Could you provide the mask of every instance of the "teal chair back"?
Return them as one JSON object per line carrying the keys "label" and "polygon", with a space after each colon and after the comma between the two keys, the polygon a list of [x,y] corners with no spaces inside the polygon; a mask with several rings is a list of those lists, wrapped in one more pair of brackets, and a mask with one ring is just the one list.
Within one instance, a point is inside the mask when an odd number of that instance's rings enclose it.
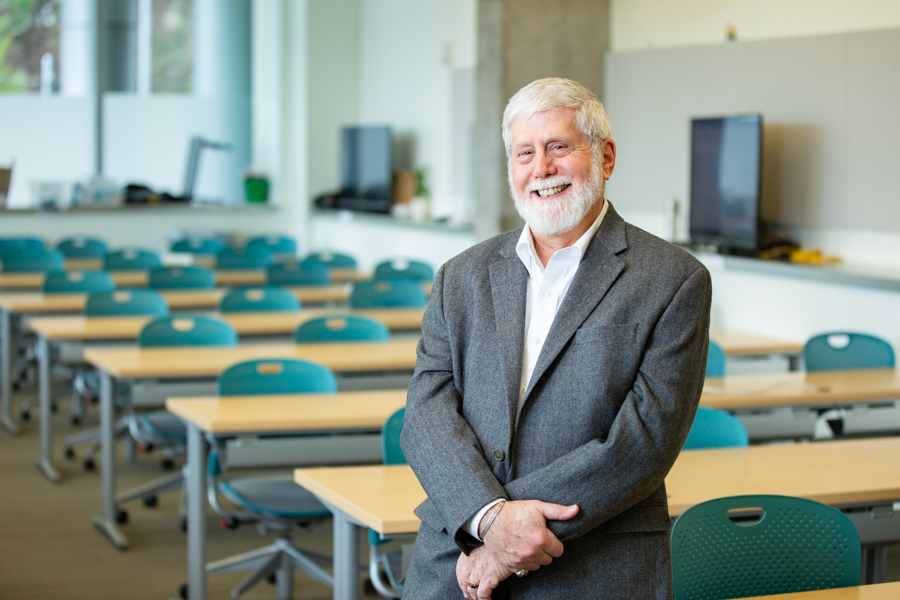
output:
{"label": "teal chair back", "polygon": [[215,238],[190,237],[181,239],[176,241],[171,244],[170,249],[173,252],[197,254],[205,254],[214,255],[225,246],[221,241]]}
{"label": "teal chair back", "polygon": [[815,336],[806,343],[803,353],[807,372],[824,371],[856,370],[895,367],[894,351],[889,343],[877,337],[858,333],[836,332]]}
{"label": "teal chair back", "polygon": [[43,241],[37,238],[22,237],[20,238],[0,238],[0,260],[7,252],[20,251],[27,253],[39,253],[46,249]]}
{"label": "teal chair back", "polygon": [[138,345],[142,347],[183,346],[235,346],[237,342],[237,334],[231,325],[223,321],[207,317],[196,316],[190,317],[180,317],[165,317],[157,319],[144,326],[138,337]]}
{"label": "teal chair back", "polygon": [[228,368],[218,377],[218,393],[222,396],[269,394],[335,393],[337,389],[336,379],[332,372],[324,366],[307,361],[292,359],[262,359],[239,363]]}
{"label": "teal chair back", "polygon": [[191,266],[175,266],[171,267],[157,267],[150,270],[149,275],[149,287],[153,289],[210,289],[215,287],[215,276],[211,270],[203,267]]}
{"label": "teal chair back", "polygon": [[365,341],[387,341],[389,337],[389,331],[385,325],[376,320],[359,316],[334,315],[312,319],[303,323],[294,332],[294,342],[301,343],[340,342]]}
{"label": "teal chair back", "polygon": [[355,283],[349,299],[350,306],[354,308],[377,308],[424,307],[427,303],[427,296],[418,281],[407,279],[386,279]]}
{"label": "teal chair back", "polygon": [[161,261],[159,255],[152,251],[135,248],[127,248],[107,253],[104,257],[104,270],[149,270],[161,266]]}
{"label": "teal chair back", "polygon": [[744,424],[734,416],[724,411],[705,407],[698,407],[696,415],[683,449],[688,450],[735,447],[748,447],[748,435]]}
{"label": "teal chair back", "polygon": [[375,279],[413,279],[419,281],[432,281],[434,277],[434,272],[431,266],[423,262],[413,260],[397,259],[399,260],[386,261],[381,263],[376,266],[374,276]]}
{"label": "teal chair back", "polygon": [[89,293],[83,312],[87,316],[137,316],[141,315],[162,317],[168,315],[168,306],[162,295],[155,291],[147,289],[125,289],[102,292]]}
{"label": "teal chair back", "polygon": [[260,250],[264,250],[274,254],[285,254],[296,255],[297,250],[295,241],[288,237],[277,235],[269,235],[267,236],[262,236],[249,240],[246,245],[246,250],[249,252]]}
{"label": "teal chair back", "polygon": [[268,285],[280,286],[326,285],[331,281],[327,268],[320,264],[314,263],[291,261],[270,264],[267,269],[267,281]]}
{"label": "teal chair back", "polygon": [[300,308],[300,302],[294,294],[276,287],[257,287],[234,290],[226,294],[220,302],[219,309],[221,313],[238,312],[297,312]]}
{"label": "teal chair back", "polygon": [[107,245],[104,241],[97,239],[79,236],[64,239],[58,243],[57,248],[67,258],[102,258],[108,251]]}
{"label": "teal chair back", "polygon": [[115,283],[110,275],[104,271],[76,271],[72,270],[49,273],[44,281],[42,289],[45,294],[95,292],[107,292],[115,289]]}
{"label": "teal chair back", "polygon": [[237,249],[229,247],[225,247],[216,252],[216,269],[258,269],[265,268],[272,263],[273,259],[272,253],[268,250],[263,248],[255,248]]}
{"label": "teal chair back", "polygon": [[[675,600],[715,600],[763,595],[771,595],[858,585],[860,570],[860,542],[855,526],[843,513],[826,505],[800,498],[764,495],[752,495],[714,499],[691,507],[678,518],[671,530],[671,550]],[[731,521],[727,511],[761,507],[763,513],[762,520]]]}
{"label": "teal chair back", "polygon": [[320,265],[329,268],[342,268],[349,269],[356,268],[357,264],[355,259],[349,255],[340,253],[325,251],[320,252],[311,253],[305,257],[303,262]]}
{"label": "teal chair back", "polygon": [[706,378],[720,378],[725,376],[725,365],[726,359],[724,351],[721,346],[712,340],[709,341],[708,357],[706,371]]}
{"label": "teal chair back", "polygon": [[64,264],[64,258],[61,252],[54,250],[30,250],[23,248],[7,250],[2,256],[2,271],[7,272],[45,272],[62,271]]}
{"label": "teal chair back", "polygon": [[390,465],[407,464],[407,461],[402,451],[400,444],[400,436],[403,427],[405,415],[405,407],[398,410],[387,419],[382,429],[382,439],[383,461],[385,465]]}

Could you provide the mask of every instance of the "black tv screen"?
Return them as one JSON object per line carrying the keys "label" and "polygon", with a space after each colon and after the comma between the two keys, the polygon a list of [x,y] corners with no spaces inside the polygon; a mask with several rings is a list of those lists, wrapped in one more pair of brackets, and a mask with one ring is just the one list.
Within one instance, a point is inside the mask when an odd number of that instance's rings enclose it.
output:
{"label": "black tv screen", "polygon": [[742,115],[718,118],[693,119],[691,131],[690,226],[691,243],[718,245],[723,251],[735,250],[754,251],[759,249],[762,142],[762,115]]}
{"label": "black tv screen", "polygon": [[341,187],[338,197],[338,206],[344,209],[389,212],[392,201],[392,175],[391,132],[388,126],[345,127],[342,132],[341,149]]}

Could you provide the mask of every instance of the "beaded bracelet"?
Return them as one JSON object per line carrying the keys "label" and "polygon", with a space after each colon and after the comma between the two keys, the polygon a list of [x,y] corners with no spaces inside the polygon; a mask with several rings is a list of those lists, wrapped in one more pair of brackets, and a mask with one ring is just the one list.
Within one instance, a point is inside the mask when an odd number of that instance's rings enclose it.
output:
{"label": "beaded bracelet", "polygon": [[491,510],[490,514],[485,524],[479,533],[479,536],[483,541],[486,534],[501,510],[505,504],[506,500],[500,500]]}

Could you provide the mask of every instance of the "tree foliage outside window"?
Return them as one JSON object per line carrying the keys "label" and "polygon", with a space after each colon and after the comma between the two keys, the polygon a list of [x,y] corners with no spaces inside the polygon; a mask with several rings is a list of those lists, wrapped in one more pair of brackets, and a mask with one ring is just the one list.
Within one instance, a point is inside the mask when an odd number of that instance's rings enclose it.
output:
{"label": "tree foliage outside window", "polygon": [[192,88],[192,20],[191,0],[153,0],[152,49],[152,92],[190,92]]}
{"label": "tree foliage outside window", "polygon": [[58,81],[60,0],[0,0],[0,92],[20,92],[39,91],[41,86],[41,57],[49,51],[54,57],[54,80]]}

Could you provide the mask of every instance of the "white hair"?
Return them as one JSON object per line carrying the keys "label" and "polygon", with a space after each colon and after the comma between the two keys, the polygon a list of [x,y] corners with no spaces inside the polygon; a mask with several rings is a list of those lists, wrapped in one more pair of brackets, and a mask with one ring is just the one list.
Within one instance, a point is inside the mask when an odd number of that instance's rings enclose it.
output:
{"label": "white hair", "polygon": [[603,106],[594,94],[577,82],[561,78],[546,78],[537,80],[520,89],[509,101],[504,112],[502,124],[502,134],[508,159],[511,153],[511,125],[517,120],[526,120],[537,113],[556,108],[570,108],[575,110],[575,119],[578,129],[588,137],[596,157],[601,157],[603,141],[611,136],[609,122]]}

